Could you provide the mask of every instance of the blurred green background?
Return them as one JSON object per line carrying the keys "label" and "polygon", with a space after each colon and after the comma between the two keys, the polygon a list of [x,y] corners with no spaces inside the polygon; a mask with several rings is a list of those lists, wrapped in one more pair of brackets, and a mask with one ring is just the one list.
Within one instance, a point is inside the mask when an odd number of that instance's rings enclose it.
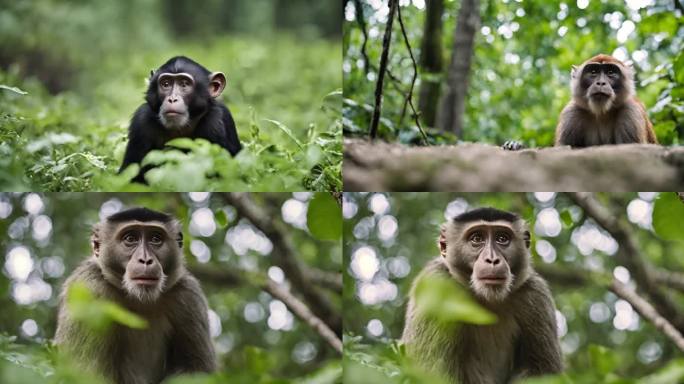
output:
{"label": "blurred green background", "polygon": [[90,1],[72,0],[0,0],[0,155],[0,190],[139,190],[143,187],[128,185],[129,175],[115,177],[125,148],[127,128],[133,112],[142,103],[148,74],[176,54],[187,55],[211,70],[225,72],[229,83],[221,97],[233,113],[245,150],[234,160],[221,150],[198,143],[185,144],[192,152],[169,151],[156,160],[163,164],[150,189],[172,191],[213,190],[341,190],[341,44],[341,5],[333,0],[311,2],[304,0],[163,1],[159,0]]}
{"label": "blurred green background", "polygon": [[[175,215],[183,223],[185,256],[188,267],[200,281],[209,303],[211,331],[222,370],[214,375],[175,379],[173,383],[209,384],[214,383],[334,383],[341,377],[340,356],[317,332],[293,314],[284,302],[263,291],[260,285],[269,279],[302,301],[315,313],[319,312],[290,278],[290,271],[283,263],[282,247],[272,232],[266,233],[234,207],[234,200],[239,195],[200,193],[181,194],[139,193],[1,193],[0,201],[0,248],[3,270],[0,276],[0,382],[7,384],[51,383],[90,384],[95,382],[53,349],[49,344],[54,334],[59,291],[62,283],[78,264],[90,255],[89,239],[91,226],[102,218],[126,207],[143,206]],[[328,193],[271,193],[242,195],[258,214],[267,216],[277,232],[292,248],[288,257],[315,283],[306,290],[318,292],[326,301],[334,318],[341,317],[341,218],[339,204]],[[112,318],[103,312],[102,319],[108,321]],[[341,334],[341,324],[334,332]],[[309,224],[317,226],[310,231]]]}
{"label": "blurred green background", "polygon": [[[405,357],[402,346],[397,343],[403,331],[405,306],[411,282],[429,260],[439,256],[437,241],[440,225],[448,219],[472,208],[490,206],[518,213],[528,222],[532,235],[531,253],[535,267],[550,284],[557,308],[557,322],[566,368],[566,375],[533,382],[556,383],[676,383],[684,381],[684,361],[680,350],[651,323],[640,317],[629,303],[608,290],[612,277],[632,287],[639,269],[626,265],[622,247],[614,237],[597,223],[567,194],[548,193],[344,193],[344,275],[345,378],[351,383],[404,383],[437,382]],[[675,193],[653,193],[595,194],[596,201],[625,228],[637,247],[638,257],[656,273],[673,272],[681,279],[684,268],[684,204]],[[676,304],[680,317],[684,310],[684,286],[658,280],[657,287]]]}
{"label": "blurred green background", "polygon": [[[413,97],[430,144],[455,143],[460,140],[500,144],[509,139],[523,140],[528,146],[552,146],[559,112],[570,99],[570,73],[572,65],[577,65],[599,53],[611,54],[620,60],[632,62],[635,68],[637,96],[645,103],[660,143],[665,145],[680,144],[684,134],[684,5],[681,0],[668,1],[650,0],[555,1],[539,0],[511,1],[478,1],[481,23],[476,31],[465,104],[463,131],[457,136],[426,121],[420,105],[424,86],[437,82],[437,98],[446,94],[448,70],[453,52],[455,27],[462,0],[413,0],[398,2],[411,49],[418,64],[418,75]],[[368,135],[383,39],[388,13],[387,1],[346,0],[343,25],[344,75],[344,135],[352,137]],[[399,23],[395,17],[388,62],[389,75],[385,78],[382,116],[377,137],[402,143],[423,144],[412,112],[405,104],[414,70]],[[440,4],[441,29],[426,38],[425,27],[430,4]],[[423,65],[426,43],[436,41],[439,59],[433,56],[441,69],[436,71]],[[369,59],[368,67],[364,66],[364,49]],[[359,10],[363,16],[363,28],[358,21]],[[454,52],[462,58],[470,52]],[[368,37],[365,46],[363,29]]]}

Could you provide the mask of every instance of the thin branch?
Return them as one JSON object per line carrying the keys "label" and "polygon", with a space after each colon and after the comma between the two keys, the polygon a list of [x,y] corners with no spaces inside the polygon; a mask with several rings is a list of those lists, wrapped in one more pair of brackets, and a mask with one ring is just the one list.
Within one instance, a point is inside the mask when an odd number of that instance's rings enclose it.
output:
{"label": "thin branch", "polygon": [[340,335],[342,330],[342,323],[340,315],[332,306],[329,299],[315,287],[311,279],[304,270],[304,268],[296,257],[296,252],[287,234],[287,230],[283,228],[281,223],[274,219],[265,211],[254,203],[246,193],[224,193],[224,197],[227,202],[234,207],[239,215],[247,219],[267,237],[273,244],[272,256],[274,261],[284,272],[294,288],[300,293],[309,306],[336,334]]}
{"label": "thin branch", "polygon": [[645,292],[659,313],[671,322],[680,332],[684,332],[684,320],[674,302],[661,290],[653,276],[653,269],[641,256],[630,228],[618,219],[589,193],[581,193],[568,193],[569,197],[584,210],[584,212],[609,233],[620,246],[616,256],[618,261],[630,271],[640,289]]}
{"label": "thin branch", "polygon": [[[684,339],[679,331],[669,321],[659,314],[655,308],[647,301],[641,297],[633,290],[626,285],[613,278],[609,285],[598,283],[616,294],[616,295],[629,302],[640,315],[640,316],[653,324],[657,329],[674,342],[677,347],[684,351]],[[592,272],[569,268],[562,268],[554,267],[548,264],[539,264],[534,268],[551,283],[580,287],[586,287],[590,284],[594,284],[602,280],[596,279],[590,277],[598,274]]]}
{"label": "thin branch", "polygon": [[398,7],[398,20],[405,43],[410,56],[414,72],[412,78],[408,94],[405,99],[402,110],[399,122],[399,126],[401,126],[406,110],[407,103],[409,104],[413,113],[416,124],[423,138],[425,145],[428,145],[428,138],[421,126],[419,119],[419,115],[416,110],[413,104],[412,98],[416,79],[417,79],[418,71],[417,64],[408,38],[402,18],[401,7]]}
{"label": "thin branch", "polygon": [[363,36],[363,39],[361,49],[361,53],[363,58],[364,66],[364,73],[368,74],[369,68],[369,59],[366,48],[368,40],[368,35],[366,29],[366,25],[363,13],[363,6],[360,0],[354,0],[355,12],[355,17]]}
{"label": "thin branch", "polygon": [[317,285],[335,292],[341,294],[343,290],[343,279],[341,273],[331,272],[315,268],[305,268],[304,271],[305,273],[312,282]]}
{"label": "thin branch", "polygon": [[375,140],[377,133],[381,110],[384,78],[387,66],[390,47],[393,21],[398,5],[398,0],[389,0],[389,13],[384,35],[383,40],[383,49],[381,55],[377,82],[375,92],[375,104],[370,124],[370,138]]}
{"label": "thin branch", "polygon": [[653,277],[655,281],[665,286],[665,287],[674,289],[679,291],[684,292],[684,273],[677,272],[673,272],[663,269],[658,268],[653,271]]}
{"label": "thin branch", "polygon": [[284,288],[269,279],[266,284],[265,290],[275,297],[279,299],[299,318],[311,327],[339,353],[342,354],[342,342],[332,330],[328,327],[326,323],[313,314],[313,312],[301,301]]}
{"label": "thin branch", "polygon": [[254,285],[258,288],[267,292],[284,303],[295,316],[308,325],[315,331],[340,354],[342,353],[342,343],[339,337],[300,300],[296,297],[283,286],[267,278],[261,279],[246,279],[244,273],[224,268],[212,268],[205,266],[190,266],[188,270],[203,281],[219,285],[232,287],[241,285],[248,282]]}
{"label": "thin branch", "polygon": [[641,316],[649,321],[664,334],[673,341],[676,346],[682,351],[684,351],[684,338],[680,332],[667,320],[659,314],[653,306],[649,302],[642,298],[633,290],[616,280],[613,280],[611,286],[611,290],[618,296],[630,303]]}

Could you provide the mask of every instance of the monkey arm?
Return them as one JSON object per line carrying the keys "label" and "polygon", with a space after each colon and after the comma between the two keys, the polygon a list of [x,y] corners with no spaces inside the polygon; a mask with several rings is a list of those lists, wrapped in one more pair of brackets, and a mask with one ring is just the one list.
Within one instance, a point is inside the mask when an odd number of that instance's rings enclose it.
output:
{"label": "monkey arm", "polygon": [[556,130],[556,140],[555,145],[558,146],[569,145],[572,147],[581,147],[585,146],[583,127],[583,123],[586,118],[586,112],[573,103],[572,102],[566,106],[561,113]]}
{"label": "monkey arm", "polygon": [[641,105],[633,101],[628,101],[625,104],[621,112],[617,116],[615,122],[615,136],[616,144],[635,143],[642,143],[651,142],[648,133],[647,120],[645,116],[645,111]]}
{"label": "monkey arm", "polygon": [[190,275],[185,275],[174,287],[171,294],[175,302],[171,305],[172,311],[169,315],[174,331],[170,343],[170,354],[167,366],[167,374],[187,372],[212,372],[216,370],[216,359],[214,349],[210,335],[208,320],[208,307],[198,281]]}
{"label": "monkey arm", "polygon": [[523,368],[517,373],[524,376],[530,376],[557,373],[562,371],[562,357],[557,332],[555,308],[550,291],[545,281],[535,273],[528,280],[516,293],[515,307],[516,319],[521,328],[516,365]]}

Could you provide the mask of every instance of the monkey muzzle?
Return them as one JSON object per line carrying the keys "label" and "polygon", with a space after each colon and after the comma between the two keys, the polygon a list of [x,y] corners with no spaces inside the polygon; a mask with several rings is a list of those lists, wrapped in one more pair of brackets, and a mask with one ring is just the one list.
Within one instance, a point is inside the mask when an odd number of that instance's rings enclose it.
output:
{"label": "monkey muzzle", "polygon": [[492,275],[486,275],[481,277],[477,279],[483,283],[483,284],[496,286],[505,285],[508,279],[504,276]]}
{"label": "monkey muzzle", "polygon": [[134,277],[130,279],[135,283],[139,285],[150,286],[156,286],[159,282],[159,278],[150,276],[141,276],[137,277]]}

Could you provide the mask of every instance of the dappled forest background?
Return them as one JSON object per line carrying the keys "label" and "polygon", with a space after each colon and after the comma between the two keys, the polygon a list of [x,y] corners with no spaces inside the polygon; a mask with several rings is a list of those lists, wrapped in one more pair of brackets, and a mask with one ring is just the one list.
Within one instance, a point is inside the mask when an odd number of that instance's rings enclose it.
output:
{"label": "dappled forest background", "polygon": [[[543,0],[517,1],[477,1],[411,0],[401,1],[345,0],[343,45],[344,53],[344,134],[349,137],[377,137],[392,141],[415,144],[454,144],[459,140],[501,144],[506,140],[517,139],[532,147],[551,146],[559,112],[570,99],[570,68],[599,53],[611,54],[620,60],[632,62],[636,70],[637,94],[647,107],[659,141],[665,145],[680,144],[684,135],[684,3],[679,0],[627,0],[551,2]],[[385,72],[381,70],[383,43],[389,19],[393,21]],[[372,117],[381,105],[376,132],[372,133]],[[380,91],[383,104],[378,104]],[[390,12],[394,2],[396,11]]]}
{"label": "dappled forest background", "polygon": [[[76,193],[67,194],[1,193],[0,198],[0,243],[3,271],[0,275],[0,304],[4,311],[0,319],[0,382],[8,384],[41,383],[97,383],[49,346],[55,330],[57,304],[61,284],[80,262],[90,255],[89,237],[92,224],[117,211],[132,206],[143,206],[175,215],[183,223],[185,238],[184,245],[187,264],[191,272],[198,278],[209,301],[211,331],[222,370],[216,374],[174,379],[171,383],[287,383],[292,381],[314,383],[337,383],[342,375],[340,362],[341,340],[341,217],[339,201],[329,193],[212,194],[206,193],[174,194],[150,194]],[[105,322],[118,321],[95,301],[86,305],[93,311],[92,318]],[[323,327],[331,334],[322,334]]]}
{"label": "dappled forest background", "polygon": [[[437,382],[407,359],[399,342],[404,322],[404,311],[411,282],[428,261],[439,256],[437,241],[440,224],[471,208],[490,206],[519,213],[528,222],[532,235],[531,251],[534,267],[550,284],[557,308],[557,322],[566,368],[565,375],[532,382],[537,383],[675,383],[684,381],[684,340],[681,336],[684,326],[684,223],[684,204],[674,192],[664,193],[587,194],[525,193],[345,193],[344,198],[344,269],[345,381],[355,383]],[[447,293],[434,292],[435,297],[446,298],[439,307],[466,322],[480,313],[468,313],[468,308]],[[678,338],[661,329],[662,324],[646,318],[636,309],[645,303],[655,308],[655,312],[678,330]]]}
{"label": "dappled forest background", "polygon": [[32,1],[1,0],[0,5],[0,151],[0,190],[139,190],[143,187],[128,185],[129,175],[116,176],[125,147],[128,124],[135,109],[142,103],[149,73],[174,55],[188,55],[211,70],[224,72],[229,82],[221,98],[232,111],[245,150],[234,160],[219,147],[200,142],[178,144],[191,152],[170,151],[157,158],[159,177],[152,182],[151,189],[172,191],[217,190],[277,191],[282,190],[341,190],[341,71],[341,5],[333,0],[311,2],[303,0],[162,1],[158,0],[92,1],[62,0]]}

